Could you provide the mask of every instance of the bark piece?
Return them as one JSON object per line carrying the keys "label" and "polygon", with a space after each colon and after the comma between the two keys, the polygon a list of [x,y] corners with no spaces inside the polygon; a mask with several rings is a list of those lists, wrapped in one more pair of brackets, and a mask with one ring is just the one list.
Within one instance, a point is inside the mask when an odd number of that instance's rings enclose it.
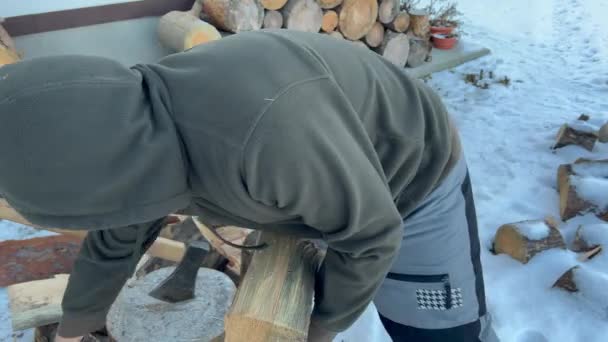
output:
{"label": "bark piece", "polygon": [[577,127],[572,127],[568,124],[564,124],[560,129],[557,135],[557,140],[552,149],[557,149],[565,146],[572,145],[577,145],[582,147],[592,152],[595,142],[597,141],[598,137],[596,133],[588,129],[583,129],[583,126]]}
{"label": "bark piece", "polygon": [[109,311],[107,318],[107,324],[110,335],[122,341],[149,341],[152,335],[156,341],[211,341],[221,335],[224,330],[224,324],[222,318],[227,312],[237,289],[231,279],[222,272],[206,268],[199,268],[196,280],[195,297],[187,301],[176,303],[164,302],[150,296],[149,292],[174,271],[175,267],[167,267],[151,273],[129,285],[124,287]]}
{"label": "bark piece", "polygon": [[342,4],[343,0],[317,0],[318,5],[319,4],[322,9],[333,9],[337,7]]}
{"label": "bark piece", "polygon": [[427,12],[422,10],[414,10],[409,12],[410,18],[410,29],[414,35],[424,39],[430,39],[430,27],[429,16]]}
{"label": "bark piece", "polygon": [[382,43],[384,39],[384,35],[385,31],[384,27],[380,22],[376,22],[373,26],[371,30],[366,34],[365,39],[365,43],[370,47],[374,48],[378,47]]}
{"label": "bark piece", "polygon": [[377,52],[385,58],[394,64],[400,67],[404,67],[408,59],[410,47],[409,40],[406,34],[394,32],[389,30],[387,30],[384,35],[384,39],[381,45],[378,47]]}
{"label": "bark piece", "polygon": [[287,0],[259,0],[262,7],[268,10],[278,10],[280,9],[286,4]]}
{"label": "bark piece", "polygon": [[263,22],[264,14],[264,10],[261,4],[256,0],[203,0],[203,10],[210,23],[223,30],[236,33],[243,31],[249,31],[261,29]]}
{"label": "bark piece", "polygon": [[411,67],[415,67],[419,66],[423,64],[429,60],[432,49],[432,43],[428,40],[413,36],[409,38],[410,45],[410,49],[408,58],[407,62],[407,66]]}
{"label": "bark piece", "polygon": [[558,169],[558,188],[560,196],[560,214],[563,221],[567,220],[576,216],[591,212],[595,213],[597,217],[608,222],[608,202],[604,194],[608,193],[608,160],[597,160],[579,159],[575,163],[561,165]]}
{"label": "bark piece", "polygon": [[190,11],[183,12],[181,11],[172,11],[162,16],[159,21],[157,32],[162,45],[174,51],[183,51],[191,48],[194,46],[211,41],[220,39],[221,35],[215,27],[199,18],[202,7],[201,0],[197,0]]}
{"label": "bark piece", "polygon": [[603,143],[608,143],[608,123],[607,121],[600,129],[598,135],[598,140]]}
{"label": "bark piece", "polygon": [[292,236],[266,232],[262,232],[258,241],[268,243],[268,248],[254,252],[250,265],[242,281],[230,311],[226,317],[226,342],[238,342],[242,341],[255,342],[278,341],[306,341],[310,315],[312,311],[314,284],[314,273],[317,265],[305,256],[304,252],[299,246],[299,240]]}
{"label": "bark piece", "polygon": [[323,20],[323,12],[318,3],[314,0],[288,0],[288,1],[281,11],[284,21],[284,27],[288,29],[309,32],[317,33],[321,28]]}
{"label": "bark piece", "polygon": [[384,24],[388,24],[392,22],[399,13],[400,8],[400,4],[399,0],[381,0],[378,10],[378,21]]}
{"label": "bark piece", "polygon": [[494,252],[497,254],[507,254],[513,258],[525,264],[533,257],[540,252],[553,248],[565,249],[566,246],[562,236],[553,220],[549,219],[537,220],[523,221],[504,225],[499,228],[496,234],[494,242]]}
{"label": "bark piece", "polygon": [[265,28],[272,28],[277,29],[282,27],[283,25],[283,17],[281,13],[281,12],[274,10],[269,10],[271,11],[266,11],[264,19],[263,26]]}
{"label": "bark piece", "polygon": [[321,30],[325,32],[329,33],[333,32],[336,28],[338,24],[338,15],[335,11],[331,10],[326,10],[328,11],[324,11],[322,22]]}
{"label": "bark piece", "polygon": [[378,16],[378,5],[377,0],[344,0],[340,9],[339,18],[339,28],[344,37],[354,41],[362,38],[367,34],[374,24]]}
{"label": "bark piece", "polygon": [[401,33],[407,31],[410,26],[410,16],[407,12],[403,11],[399,13],[398,13],[394,20],[387,24],[387,26],[390,30]]}

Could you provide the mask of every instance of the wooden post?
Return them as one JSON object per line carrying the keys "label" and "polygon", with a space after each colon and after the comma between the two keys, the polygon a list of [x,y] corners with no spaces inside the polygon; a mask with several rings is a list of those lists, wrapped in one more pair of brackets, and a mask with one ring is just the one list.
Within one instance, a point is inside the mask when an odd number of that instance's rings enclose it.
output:
{"label": "wooden post", "polygon": [[276,342],[281,341],[306,342],[310,316],[312,309],[314,285],[314,268],[311,261],[304,258],[301,251],[298,247],[298,239],[292,237],[264,231],[260,236],[258,243],[266,242],[268,247],[254,253],[251,263],[241,283],[232,306],[225,320],[225,342]]}

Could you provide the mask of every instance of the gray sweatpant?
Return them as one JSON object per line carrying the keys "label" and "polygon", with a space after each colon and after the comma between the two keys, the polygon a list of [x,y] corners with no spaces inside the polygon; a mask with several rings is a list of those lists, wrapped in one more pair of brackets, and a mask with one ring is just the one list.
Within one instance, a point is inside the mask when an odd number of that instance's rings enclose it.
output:
{"label": "gray sweatpant", "polygon": [[486,310],[485,297],[475,210],[470,181],[465,160],[462,156],[459,162],[439,186],[417,208],[413,213],[404,219],[404,232],[402,245],[398,256],[374,300],[385,328],[394,341],[405,341],[428,342],[432,341],[465,342],[474,341],[493,342],[498,341],[490,325],[490,318]]}

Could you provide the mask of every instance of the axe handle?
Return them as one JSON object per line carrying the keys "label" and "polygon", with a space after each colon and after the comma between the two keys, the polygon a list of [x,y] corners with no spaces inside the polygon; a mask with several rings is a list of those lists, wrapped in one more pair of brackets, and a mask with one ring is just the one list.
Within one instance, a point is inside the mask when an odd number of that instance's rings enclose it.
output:
{"label": "axe handle", "polygon": [[[152,256],[171,261],[178,262],[182,259],[185,251],[185,247],[183,243],[173,240],[161,237],[158,237],[149,249],[147,253]],[[86,230],[69,230],[58,228],[48,228],[37,226],[31,223],[12,208],[4,199],[0,199],[0,219],[3,219],[32,227],[38,229],[52,231],[61,234],[76,236],[82,238],[86,237]]]}

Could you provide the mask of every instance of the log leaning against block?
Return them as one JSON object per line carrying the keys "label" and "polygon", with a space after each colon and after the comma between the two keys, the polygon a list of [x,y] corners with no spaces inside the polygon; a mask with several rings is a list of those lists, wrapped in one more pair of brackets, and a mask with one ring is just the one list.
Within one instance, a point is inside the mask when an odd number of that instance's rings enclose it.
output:
{"label": "log leaning against block", "polygon": [[[181,260],[185,250],[184,243],[160,237],[158,237],[149,249],[147,253],[153,256],[168,260],[177,262]],[[86,237],[86,230],[69,230],[58,228],[47,228],[34,225],[22,216],[9,205],[4,199],[0,199],[0,219],[4,219],[39,229],[52,231],[57,233],[78,236],[82,238]]]}

